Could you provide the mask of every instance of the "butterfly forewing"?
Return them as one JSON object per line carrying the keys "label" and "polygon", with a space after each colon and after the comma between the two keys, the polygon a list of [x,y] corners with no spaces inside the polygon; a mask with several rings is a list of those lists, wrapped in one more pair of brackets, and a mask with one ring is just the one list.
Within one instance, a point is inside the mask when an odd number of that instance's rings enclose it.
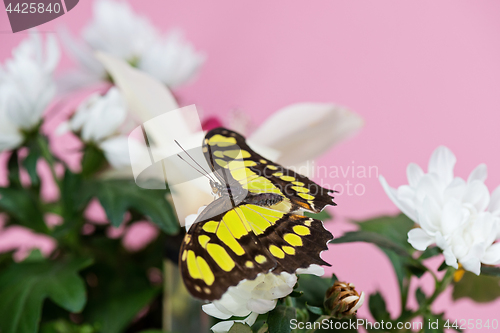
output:
{"label": "butterfly forewing", "polygon": [[244,279],[253,280],[260,273],[267,273],[271,271],[276,274],[283,272],[293,273],[299,268],[306,268],[312,264],[329,265],[319,257],[321,252],[327,249],[327,242],[334,237],[323,226],[321,221],[294,213],[298,210],[306,210],[319,213],[326,205],[335,205],[328,191],[307,178],[270,161],[256,153],[247,145],[244,138],[237,133],[223,128],[218,128],[207,133],[202,148],[206,159],[221,184],[223,192],[219,198],[207,206],[199,216],[186,235],[180,251],[180,263],[183,279],[189,291],[196,297],[206,300],[219,300],[229,287],[235,286]]}

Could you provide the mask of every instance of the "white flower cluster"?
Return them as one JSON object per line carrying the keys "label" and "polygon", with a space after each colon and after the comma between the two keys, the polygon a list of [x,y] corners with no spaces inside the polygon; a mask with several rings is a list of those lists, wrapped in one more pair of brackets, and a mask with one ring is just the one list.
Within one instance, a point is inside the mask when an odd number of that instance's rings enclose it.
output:
{"label": "white flower cluster", "polygon": [[[83,29],[82,36],[86,44],[84,45],[76,43],[73,37],[66,31],[62,31],[61,36],[67,48],[84,69],[86,76],[81,75],[73,80],[80,80],[93,81],[102,80],[106,74],[104,68],[94,56],[93,52],[102,51],[131,63],[170,87],[175,87],[185,83],[193,78],[205,60],[205,56],[195,51],[193,45],[186,41],[178,31],[173,31],[163,37],[147,18],[136,14],[127,2],[109,0],[95,0],[93,10],[93,20]],[[70,84],[78,85],[77,81]]]}
{"label": "white flower cluster", "polygon": [[33,31],[29,38],[22,41],[18,47],[13,50],[13,58],[6,61],[4,67],[0,66],[0,151],[13,149],[21,145],[24,140],[24,132],[28,132],[34,129],[40,124],[43,113],[56,94],[56,87],[52,76],[60,59],[60,52],[56,39],[50,34],[46,39],[45,48],[39,33]]}
{"label": "white flower cluster", "polygon": [[467,270],[479,276],[481,264],[495,265],[500,264],[500,243],[496,242],[500,237],[500,186],[491,195],[484,182],[487,176],[487,170],[486,165],[482,164],[475,168],[469,176],[467,181],[459,177],[455,177],[453,170],[457,159],[448,148],[440,146],[435,150],[429,162],[428,173],[424,173],[418,165],[411,163],[407,169],[408,185],[403,185],[396,189],[390,187],[381,175],[380,181],[387,194],[403,213],[421,226],[410,231],[408,235],[408,241],[416,249],[422,251],[432,244],[436,244],[443,252],[447,265],[457,268],[459,263]]}
{"label": "white flower cluster", "polygon": [[58,130],[60,134],[68,130],[70,130],[79,136],[83,142],[94,144],[102,150],[106,158],[113,168],[121,168],[130,165],[129,150],[129,144],[134,144],[135,140],[129,140],[128,136],[123,132],[127,117],[127,110],[126,103],[121,93],[116,87],[112,87],[106,94],[102,95],[98,93],[93,94],[80,104],[72,118],[68,122],[63,124]]}
{"label": "white flower cluster", "polygon": [[[324,275],[324,268],[318,265],[312,264],[306,269],[297,269],[296,274],[291,274],[283,272],[279,275],[271,273],[261,273],[253,280],[242,280],[237,286],[231,287],[223,294],[222,298],[211,303],[203,305],[202,309],[206,313],[211,316],[224,320],[211,327],[211,330],[215,333],[221,333],[228,332],[235,322],[241,322],[252,326],[255,322],[259,314],[264,314],[274,309],[279,298],[285,297],[291,293],[297,281],[297,274],[311,274],[319,276]],[[192,214],[186,217],[185,222],[187,232],[200,213],[207,207],[203,206],[199,209],[198,214]],[[233,316],[240,317],[247,317],[242,320],[226,320]]]}

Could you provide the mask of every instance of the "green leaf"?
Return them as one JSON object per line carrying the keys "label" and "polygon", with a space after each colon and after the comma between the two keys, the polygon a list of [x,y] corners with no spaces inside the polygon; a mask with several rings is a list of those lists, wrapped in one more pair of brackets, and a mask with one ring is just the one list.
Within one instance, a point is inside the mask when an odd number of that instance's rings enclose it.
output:
{"label": "green leaf", "polygon": [[486,266],[482,266],[481,269],[481,275],[485,275],[490,276],[500,277],[500,267]]}
{"label": "green leaf", "polygon": [[138,186],[131,180],[108,180],[101,183],[97,196],[106,213],[108,218],[113,226],[118,227],[122,223],[125,213],[129,210],[135,211],[150,218],[152,222],[158,225],[162,230],[168,234],[176,234],[179,229],[179,225],[172,208],[170,204],[166,199],[166,190],[149,190],[143,189]]}
{"label": "green leaf", "polygon": [[18,155],[18,150],[13,150],[8,160],[7,166],[8,170],[9,187],[20,188],[22,187],[20,180],[19,162]]}
{"label": "green leaf", "polygon": [[374,244],[384,249],[390,250],[401,256],[410,256],[410,255],[406,248],[395,242],[383,235],[375,232],[362,231],[346,232],[342,237],[332,240],[330,243],[336,244],[354,242],[366,242]]}
{"label": "green leaf", "polygon": [[1,333],[36,332],[41,313],[43,301],[48,297],[55,303],[70,312],[78,312],[82,310],[86,302],[85,284],[77,272],[93,263],[88,259],[79,259],[65,262],[55,262],[51,261],[39,262],[25,262],[11,265],[0,274],[0,327]]}
{"label": "green leaf", "polygon": [[228,332],[229,333],[252,333],[252,331],[251,327],[246,324],[237,322],[236,321]]}
{"label": "green leaf", "polygon": [[91,325],[87,324],[78,325],[73,323],[66,320],[61,319],[43,324],[40,330],[40,333],[97,333],[100,331]]}
{"label": "green leaf", "polygon": [[386,304],[384,299],[380,292],[376,292],[376,293],[370,295],[369,300],[369,308],[371,313],[375,320],[379,322],[384,321],[390,321],[390,315],[386,308]]}
{"label": "green leaf", "polygon": [[416,298],[419,305],[422,306],[424,303],[426,299],[426,295],[425,294],[421,289],[419,286],[416,291]]}
{"label": "green leaf", "polygon": [[296,309],[291,307],[280,305],[270,312],[269,311],[268,319],[267,323],[268,323],[269,332],[278,333],[291,333],[291,327],[290,323],[292,319],[296,319]]}
{"label": "green leaf", "polygon": [[446,261],[443,261],[441,265],[439,266],[437,270],[440,272],[446,270],[448,268],[448,264],[447,266]]}
{"label": "green leaf", "polygon": [[357,223],[362,231],[373,232],[384,236],[410,251],[414,251],[412,247],[408,242],[408,232],[414,227],[415,223],[402,213],[396,216],[385,216],[362,222],[357,222]]}
{"label": "green leaf", "polygon": [[38,232],[47,233],[48,229],[43,219],[43,214],[36,199],[33,194],[21,188],[0,188],[0,211],[5,211],[18,220],[23,225]]}
{"label": "green leaf", "polygon": [[432,257],[439,255],[443,252],[442,251],[440,248],[436,247],[429,247],[420,255],[419,260],[425,260]]}
{"label": "green leaf", "polygon": [[91,176],[103,168],[106,164],[106,159],[102,150],[94,145],[86,145],[84,149],[84,153],[82,159],[82,175],[85,177]]}
{"label": "green leaf", "polygon": [[41,149],[38,143],[38,140],[33,140],[28,143],[29,152],[27,156],[23,161],[22,164],[25,169],[30,177],[32,187],[33,186],[37,186],[41,183],[37,173],[37,163],[41,155]]}
{"label": "green leaf", "polygon": [[308,274],[302,274],[304,275],[299,275],[298,286],[295,291],[304,293],[301,297],[296,299],[297,303],[302,305],[305,307],[306,303],[313,306],[322,307],[325,299],[326,290],[333,285],[330,279]]}
{"label": "green leaf", "polygon": [[323,315],[324,313],[324,311],[322,307],[320,307],[312,306],[306,303],[306,308],[312,313],[318,315]]}
{"label": "green leaf", "polygon": [[159,294],[160,290],[159,288],[145,288],[141,289],[132,287],[128,291],[118,295],[114,295],[102,303],[94,305],[89,316],[90,320],[94,322],[100,326],[103,332],[110,333],[118,333],[123,331],[126,327],[144,307],[148,305],[155,296]]}
{"label": "green leaf", "polygon": [[496,300],[500,295],[500,277],[484,275],[477,276],[472,273],[467,271],[459,282],[454,283],[453,295],[453,299],[457,300],[461,298],[469,298],[479,303],[487,303]]}
{"label": "green leaf", "polygon": [[318,220],[325,221],[329,220],[333,218],[325,208],[324,210],[319,213],[316,213],[304,212],[305,216],[313,218]]}

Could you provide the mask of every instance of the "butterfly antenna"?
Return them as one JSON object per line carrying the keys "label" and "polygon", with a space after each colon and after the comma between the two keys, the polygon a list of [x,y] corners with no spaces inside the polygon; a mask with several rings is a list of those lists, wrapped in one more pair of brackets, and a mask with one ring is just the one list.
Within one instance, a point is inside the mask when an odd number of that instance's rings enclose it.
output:
{"label": "butterfly antenna", "polygon": [[205,171],[205,174],[204,174],[200,171],[194,167],[188,162],[179,155],[178,156],[189,165],[199,172],[206,176],[206,177],[212,181],[216,182],[204,168],[188,153],[187,152],[178,142],[179,141],[175,140],[174,141],[182,150],[204,173]]}
{"label": "butterfly antenna", "polygon": [[195,170],[201,174],[201,175],[205,176],[208,180],[213,181],[213,179],[211,178],[206,174],[202,172],[195,167],[187,161],[181,156],[178,153],[177,155],[178,157],[190,166]]}

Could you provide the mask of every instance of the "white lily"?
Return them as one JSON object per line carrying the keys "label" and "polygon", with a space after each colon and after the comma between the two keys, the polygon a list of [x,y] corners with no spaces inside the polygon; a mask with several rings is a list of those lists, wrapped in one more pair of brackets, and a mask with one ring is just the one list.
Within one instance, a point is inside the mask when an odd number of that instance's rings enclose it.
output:
{"label": "white lily", "polygon": [[52,76],[60,57],[59,49],[54,36],[48,36],[44,47],[39,33],[32,33],[30,37],[21,42],[19,46],[13,50],[13,58],[6,61],[3,69],[0,65],[0,151],[16,148],[24,141],[24,133],[34,130],[40,124],[43,113],[56,94],[56,89]]}
{"label": "white lily", "polygon": [[[389,198],[394,202],[399,209],[421,227],[410,231],[408,235],[408,241],[416,250],[424,251],[430,244],[435,244],[443,250],[447,265],[458,268],[458,263],[462,264],[465,269],[479,275],[481,263],[486,264],[500,264],[500,244],[495,242],[500,231],[500,218],[496,207],[500,207],[500,197],[497,189],[490,201],[490,194],[484,183],[487,176],[487,168],[483,163],[472,171],[467,180],[454,176],[453,170],[457,159],[447,147],[438,147],[433,153],[429,162],[428,173],[424,173],[418,165],[412,163],[408,166],[407,173],[409,185],[400,186],[397,190],[388,186],[384,177],[380,176],[380,181]],[[493,211],[488,211],[488,206]]]}
{"label": "white lily", "polygon": [[65,46],[75,60],[79,62],[83,71],[74,72],[63,79],[63,83],[73,88],[106,80],[106,70],[94,56],[94,51],[101,51],[126,61],[157,78],[165,84],[173,87],[185,83],[194,77],[204,60],[204,56],[195,51],[193,46],[181,37],[179,33],[175,31],[163,37],[151,23],[147,17],[136,14],[130,5],[126,1],[102,0],[95,0],[93,6],[93,20],[82,30],[83,43],[75,42],[75,38],[65,29],[61,29],[60,34]]}

